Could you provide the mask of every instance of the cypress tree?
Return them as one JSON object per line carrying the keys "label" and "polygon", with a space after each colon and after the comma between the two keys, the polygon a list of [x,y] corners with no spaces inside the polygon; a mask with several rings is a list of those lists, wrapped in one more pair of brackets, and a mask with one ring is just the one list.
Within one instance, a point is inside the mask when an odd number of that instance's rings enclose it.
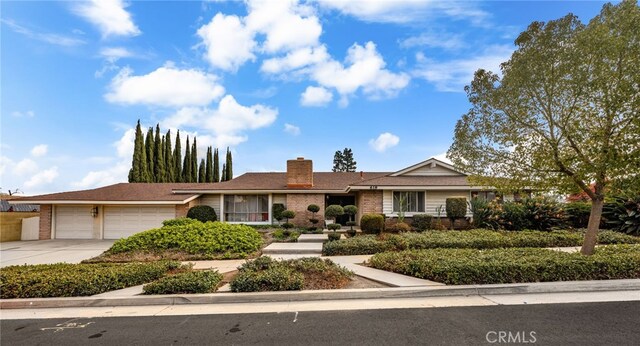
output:
{"label": "cypress tree", "polygon": [[201,159],[198,172],[198,182],[200,183],[204,183],[206,179],[206,175],[205,160],[203,159]]}
{"label": "cypress tree", "polygon": [[212,155],[212,148],[210,145],[207,149],[206,162],[205,182],[209,183],[213,182],[213,173],[212,160],[213,162]]}
{"label": "cypress tree", "polygon": [[176,136],[176,142],[174,150],[173,159],[174,170],[173,173],[173,182],[184,182],[183,178],[182,165],[182,155],[180,138],[179,129]]}
{"label": "cypress tree", "polygon": [[154,182],[165,182],[165,175],[164,154],[163,150],[164,148],[161,137],[160,132],[159,124],[157,124],[155,132],[154,149]]}
{"label": "cypress tree", "polygon": [[185,154],[183,166],[183,182],[189,183],[193,182],[192,177],[192,165],[190,150],[189,140],[189,136],[187,136]]}
{"label": "cypress tree", "polygon": [[149,128],[146,134],[145,142],[145,146],[147,166],[147,182],[151,182],[155,181],[154,158],[154,140],[153,127],[149,127]]}
{"label": "cypress tree", "polygon": [[166,134],[163,138],[164,138],[164,153],[165,175],[165,182],[176,182],[174,178],[174,166],[172,152],[172,147],[170,130],[168,130]]}
{"label": "cypress tree", "polygon": [[232,155],[229,149],[230,148],[227,148],[226,167],[226,180],[232,180],[233,178],[232,159]]}
{"label": "cypress tree", "polygon": [[346,172],[355,172],[357,168],[356,167],[357,162],[354,159],[352,149],[348,148],[344,148],[343,153],[342,155],[343,159],[344,168]]}
{"label": "cypress tree", "polygon": [[223,182],[227,180],[226,177],[227,170],[226,169],[226,164],[223,164],[222,169],[222,173],[221,182]]}
{"label": "cypress tree", "polygon": [[219,182],[220,180],[220,176],[219,159],[218,148],[215,148],[213,162],[213,182]]}
{"label": "cypress tree", "polygon": [[197,146],[197,139],[194,135],[191,153],[191,164],[192,182],[198,182],[198,167]]}
{"label": "cypress tree", "polygon": [[134,149],[132,161],[132,166],[129,177],[129,182],[147,182],[147,164],[145,147],[144,143],[144,139],[139,119],[136,126],[134,144]]}

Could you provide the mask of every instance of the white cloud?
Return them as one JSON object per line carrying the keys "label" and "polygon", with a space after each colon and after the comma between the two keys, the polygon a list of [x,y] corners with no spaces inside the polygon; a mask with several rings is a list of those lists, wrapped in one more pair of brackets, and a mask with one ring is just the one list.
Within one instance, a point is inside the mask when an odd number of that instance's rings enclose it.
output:
{"label": "white cloud", "polygon": [[448,50],[457,50],[463,48],[466,44],[463,39],[462,35],[443,32],[425,32],[417,36],[410,37],[401,41],[400,42],[400,46],[404,48],[423,47],[438,48]]}
{"label": "white cloud", "polygon": [[127,129],[121,138],[121,139],[114,143],[118,157],[125,158],[131,158],[133,153],[134,148],[135,132],[135,128]]}
{"label": "white cloud", "polygon": [[415,77],[422,78],[435,85],[436,89],[440,91],[445,91],[464,92],[464,86],[470,83],[473,79],[474,72],[480,68],[491,71],[495,73],[500,73],[500,64],[508,60],[513,52],[513,47],[504,45],[489,47],[479,54],[474,55],[473,58],[452,60],[440,62],[425,57],[420,53],[416,56],[418,63],[418,67],[412,72]]}
{"label": "white cloud", "polygon": [[7,169],[8,168],[14,165],[14,161],[9,158],[5,156],[0,156],[0,175],[4,175],[4,174]]}
{"label": "white cloud", "polygon": [[35,116],[35,112],[31,110],[23,112],[19,111],[15,111],[10,114],[14,117],[26,117],[31,118]]}
{"label": "white cloud", "polygon": [[120,0],[91,0],[87,1],[78,2],[72,9],[74,13],[82,17],[96,26],[101,32],[103,37],[116,36],[135,36],[140,34],[141,32],[134,22],[130,13],[124,9],[129,5]]}
{"label": "white cloud", "polygon": [[316,47],[305,47],[288,52],[284,57],[277,57],[264,60],[260,71],[271,74],[278,74],[295,70],[311,65],[320,63],[329,60],[330,58],[325,46],[321,45]]}
{"label": "white cloud", "polygon": [[433,158],[434,158],[448,164],[454,164],[447,158],[446,154],[448,153],[444,152],[433,156]]}
{"label": "white cloud", "polygon": [[214,67],[230,71],[237,71],[238,67],[247,61],[256,59],[253,51],[256,44],[253,38],[255,33],[245,27],[244,23],[238,16],[232,15],[228,16],[218,12],[209,23],[198,29],[197,33],[201,38],[206,50],[205,55],[205,59]]}
{"label": "white cloud", "polygon": [[182,70],[166,65],[146,75],[133,76],[131,68],[123,68],[113,79],[110,86],[111,91],[105,95],[108,102],[130,104],[142,104],[162,106],[199,106],[206,105],[224,95],[224,89],[218,82],[218,76],[193,69]]}
{"label": "white cloud", "polygon": [[33,147],[31,151],[31,155],[35,157],[40,157],[46,155],[48,151],[48,146],[45,144],[41,144],[34,147]]}
{"label": "white cloud", "polygon": [[120,59],[125,58],[133,57],[135,55],[126,48],[122,47],[105,47],[100,50],[100,55],[109,61],[114,62]]}
{"label": "white cloud", "polygon": [[58,168],[54,166],[46,170],[38,172],[34,175],[27,181],[24,184],[26,188],[29,188],[45,184],[49,184],[53,182],[58,176]]}
{"label": "white cloud", "polygon": [[27,158],[20,161],[16,164],[15,165],[13,169],[13,173],[16,175],[21,176],[33,173],[37,171],[38,170],[38,166],[36,162],[28,158]]}
{"label": "white cloud", "polygon": [[83,40],[59,34],[38,32],[30,29],[18,24],[14,21],[9,19],[0,19],[0,21],[8,26],[15,32],[23,35],[31,39],[37,40],[51,44],[60,46],[65,47],[71,47],[81,45],[87,43]]}
{"label": "white cloud", "polygon": [[296,136],[300,135],[301,131],[299,127],[291,124],[285,123],[284,127],[284,131],[292,135]]}
{"label": "white cloud", "polygon": [[301,105],[310,107],[315,106],[324,106],[331,102],[333,97],[333,93],[329,90],[323,87],[318,87],[310,86],[302,93],[300,101]]}
{"label": "white cloud", "polygon": [[379,135],[376,139],[370,139],[369,144],[376,152],[383,152],[392,147],[396,146],[399,142],[399,137],[395,135],[388,132],[386,132]]}
{"label": "white cloud", "polygon": [[84,176],[82,180],[70,183],[72,186],[78,188],[92,188],[109,185],[122,182],[126,182],[128,179],[128,174],[130,167],[130,161],[121,161],[114,166],[105,170],[97,171],[91,171]]}

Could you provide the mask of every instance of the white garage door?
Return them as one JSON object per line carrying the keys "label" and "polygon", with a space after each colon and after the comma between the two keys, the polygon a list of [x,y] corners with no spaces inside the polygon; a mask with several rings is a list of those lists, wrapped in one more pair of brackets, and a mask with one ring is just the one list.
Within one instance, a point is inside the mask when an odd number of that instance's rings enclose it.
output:
{"label": "white garage door", "polygon": [[127,237],[135,233],[162,226],[162,221],[175,218],[175,206],[126,206],[118,207],[104,207],[104,239],[117,239]]}
{"label": "white garage door", "polygon": [[55,225],[55,237],[58,239],[89,239],[93,238],[93,227],[94,219],[91,213],[91,206],[56,206]]}

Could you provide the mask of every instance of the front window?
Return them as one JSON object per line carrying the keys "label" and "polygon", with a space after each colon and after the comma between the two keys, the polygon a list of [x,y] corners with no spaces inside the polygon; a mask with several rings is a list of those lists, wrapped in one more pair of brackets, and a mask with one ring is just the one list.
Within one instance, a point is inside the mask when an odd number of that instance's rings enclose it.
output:
{"label": "front window", "polygon": [[423,191],[393,191],[393,212],[396,213],[403,211],[404,212],[425,212],[425,196]]}
{"label": "front window", "polygon": [[230,222],[265,222],[269,220],[268,195],[224,195],[224,207],[225,221]]}
{"label": "front window", "polygon": [[477,199],[489,202],[495,200],[497,196],[495,191],[475,191],[471,193],[472,198],[477,198]]}

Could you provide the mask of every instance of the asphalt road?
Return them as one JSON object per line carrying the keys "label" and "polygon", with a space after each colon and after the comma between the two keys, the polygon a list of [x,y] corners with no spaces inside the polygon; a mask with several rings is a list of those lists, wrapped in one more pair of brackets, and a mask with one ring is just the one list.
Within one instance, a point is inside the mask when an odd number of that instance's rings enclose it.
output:
{"label": "asphalt road", "polygon": [[86,319],[0,320],[1,345],[85,345],[89,344],[112,345],[303,345],[477,345],[528,344],[551,345],[640,345],[640,302],[613,302],[609,303],[595,303],[413,309],[281,313],[147,317],[123,317]]}

